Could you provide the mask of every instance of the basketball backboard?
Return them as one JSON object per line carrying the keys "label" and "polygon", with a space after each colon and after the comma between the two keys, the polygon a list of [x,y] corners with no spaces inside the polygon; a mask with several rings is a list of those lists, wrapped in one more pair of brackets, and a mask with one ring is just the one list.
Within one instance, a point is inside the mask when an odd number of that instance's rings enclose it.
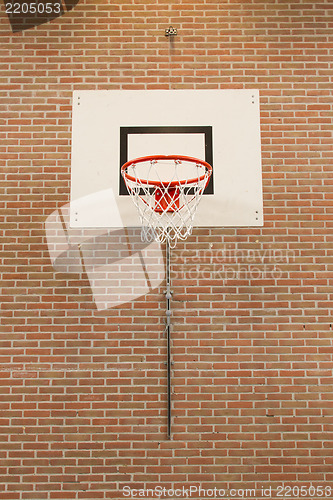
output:
{"label": "basketball backboard", "polygon": [[74,91],[73,100],[71,197],[70,218],[71,227],[84,228],[112,228],[140,226],[140,220],[120,174],[120,168],[128,159],[157,154],[190,156],[205,160],[213,166],[212,177],[198,208],[194,223],[197,227],[222,226],[263,226],[259,93],[255,90],[107,90],[102,91]]}

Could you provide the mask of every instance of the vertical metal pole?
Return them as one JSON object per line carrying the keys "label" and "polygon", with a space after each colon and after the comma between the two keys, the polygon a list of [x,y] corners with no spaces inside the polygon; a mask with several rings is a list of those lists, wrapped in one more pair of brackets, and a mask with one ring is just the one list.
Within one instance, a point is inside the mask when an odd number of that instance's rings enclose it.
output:
{"label": "vertical metal pole", "polygon": [[172,294],[171,289],[171,275],[170,268],[171,270],[170,257],[170,247],[169,242],[167,237],[166,242],[166,322],[167,344],[167,419],[168,417],[167,426],[167,435],[168,439],[171,439],[171,350],[170,339],[171,317],[171,298]]}

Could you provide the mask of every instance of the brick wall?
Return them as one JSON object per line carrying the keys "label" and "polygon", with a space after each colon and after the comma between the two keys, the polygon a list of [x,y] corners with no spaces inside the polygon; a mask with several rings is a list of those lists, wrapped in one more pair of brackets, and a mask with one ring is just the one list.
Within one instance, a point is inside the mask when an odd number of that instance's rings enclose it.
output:
{"label": "brick wall", "polygon": [[[83,0],[70,12],[48,24],[13,34],[2,2],[0,9],[1,52],[1,214],[0,457],[0,498],[5,499],[125,499],[122,488],[198,486],[225,489],[225,498],[243,497],[247,488],[256,488],[255,498],[262,498],[261,487],[295,486],[291,496],[280,490],[280,498],[318,498],[331,496],[329,488],[322,495],[317,487],[333,487],[332,439],[333,435],[332,256],[332,6],[331,0],[274,0],[222,1],[118,0],[106,2]],[[173,441],[166,440],[166,385],[163,282],[145,295],[116,307],[97,308],[80,245],[70,247],[62,263],[51,260],[45,230],[46,219],[58,212],[63,214],[69,200],[70,176],[71,99],[73,89],[148,89],[170,88],[260,88],[265,227],[198,230],[172,252],[173,291]],[[179,29],[172,51],[163,30],[171,24]],[[192,498],[209,498],[202,493],[193,493]]]}

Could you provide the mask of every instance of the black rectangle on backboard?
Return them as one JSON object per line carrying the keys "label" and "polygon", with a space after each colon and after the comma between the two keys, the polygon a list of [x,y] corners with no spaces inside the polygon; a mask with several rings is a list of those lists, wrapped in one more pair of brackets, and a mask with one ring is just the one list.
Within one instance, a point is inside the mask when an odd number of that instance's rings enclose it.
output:
{"label": "black rectangle on backboard", "polygon": [[[203,159],[213,167],[213,151],[212,130],[212,126],[140,126],[138,127],[120,127],[120,161],[119,172],[123,164],[132,159],[128,157],[129,142],[128,141],[129,135],[134,134],[204,134],[205,158],[199,158]],[[127,189],[121,174],[119,176],[119,195],[128,195]],[[214,194],[213,170],[208,186],[205,190],[204,195],[209,194]],[[175,154],[171,150],[169,154]]]}

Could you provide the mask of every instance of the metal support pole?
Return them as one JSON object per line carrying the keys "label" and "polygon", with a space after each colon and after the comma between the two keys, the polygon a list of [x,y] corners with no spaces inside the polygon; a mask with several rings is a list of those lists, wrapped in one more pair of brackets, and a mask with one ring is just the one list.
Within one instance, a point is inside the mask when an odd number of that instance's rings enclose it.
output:
{"label": "metal support pole", "polygon": [[172,295],[171,288],[171,271],[170,256],[170,247],[169,242],[167,237],[166,244],[166,324],[167,346],[167,419],[168,417],[167,426],[167,435],[168,439],[171,439],[171,350],[170,339],[171,317],[171,299]]}

